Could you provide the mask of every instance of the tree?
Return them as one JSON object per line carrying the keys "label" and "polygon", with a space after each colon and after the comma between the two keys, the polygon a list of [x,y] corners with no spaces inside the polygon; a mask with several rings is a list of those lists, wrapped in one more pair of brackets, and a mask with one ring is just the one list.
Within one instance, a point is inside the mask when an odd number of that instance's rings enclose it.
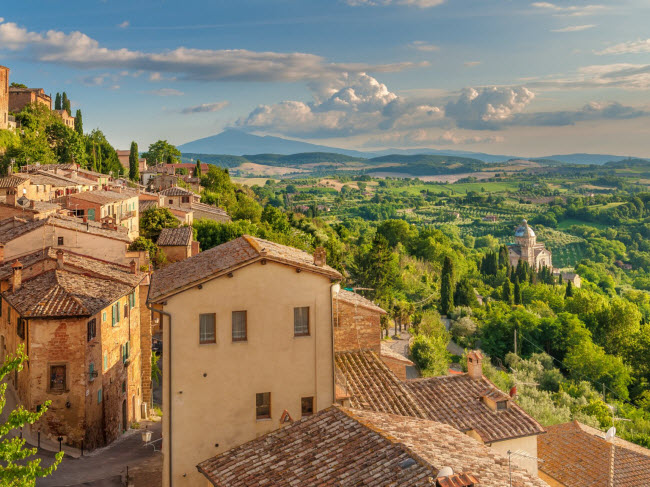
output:
{"label": "tree", "polygon": [[522,292],[518,277],[516,277],[514,283],[514,304],[519,305],[523,304],[523,299]]}
{"label": "tree", "polygon": [[451,356],[447,350],[447,346],[449,341],[447,333],[443,334],[427,336],[423,335],[417,335],[414,339],[411,349],[411,354],[414,360],[421,372],[422,376],[427,377],[442,375],[447,375]]}
{"label": "tree", "polygon": [[139,159],[138,146],[136,142],[132,141],[130,148],[129,159],[129,178],[133,181],[138,181],[140,176],[139,173]]}
{"label": "tree", "polygon": [[68,115],[71,115],[71,105],[70,101],[67,96],[66,92],[62,92],[62,100],[61,109],[67,111]]}
{"label": "tree", "polygon": [[450,257],[446,256],[444,261],[442,270],[441,285],[441,292],[440,313],[443,315],[447,315],[453,308],[454,303],[453,301],[454,297],[453,288],[453,263]]}
{"label": "tree", "polygon": [[28,88],[26,84],[16,82],[12,82],[10,85],[10,87],[17,88],[21,88],[25,89]]}
{"label": "tree", "polygon": [[[33,424],[40,419],[47,410],[52,401],[45,401],[39,412],[32,413],[21,406],[11,412],[6,422],[0,426],[0,478],[0,484],[9,487],[31,487],[36,485],[36,479],[48,476],[54,472],[63,459],[64,452],[58,452],[52,465],[46,468],[40,467],[41,459],[26,460],[37,453],[37,448],[24,448],[26,441],[19,436],[9,437],[10,432],[20,429],[27,424]],[[7,383],[3,380],[8,376],[22,370],[23,363],[29,358],[24,354],[22,344],[13,355],[9,355],[0,369],[0,378],[3,382],[0,386],[0,411],[4,409],[6,402],[6,395]]]}
{"label": "tree", "polygon": [[369,248],[363,248],[356,252],[353,273],[356,281],[366,287],[372,288],[370,294],[372,298],[379,300],[390,301],[393,289],[398,286],[400,279],[400,273],[397,255],[393,252],[385,238],[381,235],[376,233]]}
{"label": "tree", "polygon": [[201,161],[198,159],[197,158],[196,165],[196,166],[194,170],[193,176],[198,178],[200,179],[202,175],[201,165]]}
{"label": "tree", "polygon": [[573,297],[573,291],[572,282],[573,281],[569,280],[567,282],[565,294],[565,297]]}
{"label": "tree", "polygon": [[55,101],[55,110],[62,110],[62,100],[61,95],[58,91],[56,94]]}
{"label": "tree", "polygon": [[142,213],[140,219],[140,235],[153,241],[156,241],[163,228],[175,228],[179,226],[179,222],[168,208],[149,208]]}
{"label": "tree", "polygon": [[454,306],[466,306],[473,307],[478,306],[478,302],[474,288],[468,278],[463,278],[458,282],[454,296]]}
{"label": "tree", "polygon": [[79,109],[76,110],[75,119],[75,131],[80,135],[84,135],[83,128],[82,111]]}
{"label": "tree", "polygon": [[512,304],[512,299],[511,282],[507,277],[503,284],[501,294],[502,300],[509,304]]}
{"label": "tree", "polygon": [[159,140],[156,142],[151,144],[146,154],[142,154],[147,160],[153,163],[161,163],[159,162],[173,163],[180,162],[181,153],[174,145],[170,144],[165,140]]}

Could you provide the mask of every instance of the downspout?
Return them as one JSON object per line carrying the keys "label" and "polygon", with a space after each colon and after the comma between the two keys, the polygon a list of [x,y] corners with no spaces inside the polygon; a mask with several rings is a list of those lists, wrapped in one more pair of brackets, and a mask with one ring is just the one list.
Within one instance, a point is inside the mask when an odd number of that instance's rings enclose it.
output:
{"label": "downspout", "polygon": [[336,364],[335,359],[334,320],[334,311],[333,302],[334,296],[339,294],[340,288],[340,283],[336,282],[331,285],[330,288],[331,293],[330,298],[330,311],[331,317],[330,321],[331,335],[331,342],[332,364],[332,394],[333,404],[337,403],[336,402]]}
{"label": "downspout", "polygon": [[[149,298],[151,287],[151,283],[148,289],[147,296],[146,307],[153,312],[156,312],[164,316],[167,316],[169,321],[169,340],[168,344],[169,352],[168,350],[169,357],[168,364],[169,362],[168,381],[169,386],[168,397],[169,404],[168,407],[168,417],[169,433],[168,437],[169,451],[168,453],[169,457],[169,487],[172,487],[173,483],[172,470],[173,466],[172,461],[172,386],[172,327],[172,315],[169,313],[162,310],[154,309],[149,302]],[[164,334],[164,322],[163,324],[163,332]]]}

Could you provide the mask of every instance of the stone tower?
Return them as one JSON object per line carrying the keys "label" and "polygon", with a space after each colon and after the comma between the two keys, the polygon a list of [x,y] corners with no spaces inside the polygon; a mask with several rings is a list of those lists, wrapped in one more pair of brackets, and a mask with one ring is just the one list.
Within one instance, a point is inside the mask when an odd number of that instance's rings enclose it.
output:
{"label": "stone tower", "polygon": [[0,129],[8,129],[8,114],[9,92],[9,68],[0,65]]}
{"label": "stone tower", "polygon": [[534,248],[536,244],[536,235],[532,228],[528,225],[527,220],[524,219],[519,227],[515,230],[515,241],[520,246],[521,252],[521,258],[534,268],[535,268],[535,261]]}

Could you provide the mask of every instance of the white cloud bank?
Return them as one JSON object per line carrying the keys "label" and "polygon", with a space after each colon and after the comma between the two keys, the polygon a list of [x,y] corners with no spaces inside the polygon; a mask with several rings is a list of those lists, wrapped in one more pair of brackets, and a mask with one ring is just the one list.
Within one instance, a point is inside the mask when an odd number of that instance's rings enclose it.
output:
{"label": "white cloud bank", "polygon": [[592,15],[600,13],[606,10],[608,8],[603,5],[592,4],[584,5],[561,6],[550,2],[535,2],[530,5],[542,11],[552,13],[557,16],[561,16],[574,17]]}
{"label": "white cloud bank", "polygon": [[650,38],[645,40],[639,39],[639,40],[621,43],[596,52],[596,54],[600,55],[615,54],[629,54],[646,53],[650,52]]}
{"label": "white cloud bank", "polygon": [[207,113],[211,113],[219,111],[225,108],[229,105],[229,101],[221,101],[223,102],[210,103],[206,103],[195,106],[185,108],[181,110],[182,114]]}
{"label": "white cloud bank", "polygon": [[400,5],[422,8],[429,8],[438,6],[444,3],[446,0],[347,0],[348,5],[353,6],[377,6]]}

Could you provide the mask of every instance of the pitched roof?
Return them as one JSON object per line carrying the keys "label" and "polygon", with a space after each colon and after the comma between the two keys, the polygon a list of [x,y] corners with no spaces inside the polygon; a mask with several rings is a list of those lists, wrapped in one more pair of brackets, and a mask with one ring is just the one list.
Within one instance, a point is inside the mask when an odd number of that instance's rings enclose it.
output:
{"label": "pitched roof", "polygon": [[71,194],[66,196],[66,198],[82,200],[103,205],[132,198],[136,196],[136,194],[104,190],[96,190],[94,191],[89,191]]}
{"label": "pitched roof", "polygon": [[350,403],[353,408],[423,418],[427,416],[409,390],[380,359],[373,351],[369,350],[336,352],[335,361],[337,372],[337,384],[345,395],[350,397]]}
{"label": "pitched roof", "polygon": [[409,380],[404,383],[406,387],[417,400],[428,419],[448,424],[463,432],[473,430],[487,443],[520,437],[541,434],[545,429],[511,400],[507,410],[494,411],[480,399],[485,396],[510,400],[509,396],[501,392],[494,384],[484,377],[478,380],[473,379],[467,374]]}
{"label": "pitched roof", "polygon": [[650,450],[618,438],[610,442],[605,441],[603,432],[575,421],[547,427],[547,434],[538,437],[538,456],[544,461],[540,465],[540,471],[569,487],[585,487],[599,485],[614,485],[622,487],[635,487],[650,484]]}
{"label": "pitched roof", "polygon": [[193,235],[192,227],[185,226],[174,228],[164,228],[161,232],[156,243],[159,246],[185,246],[191,243]]}
{"label": "pitched roof", "polygon": [[29,176],[12,175],[10,176],[0,178],[0,188],[13,188],[19,185],[24,183],[29,180]]}
{"label": "pitched roof", "polygon": [[[146,274],[140,273],[136,274],[132,273],[129,266],[119,264],[83,255],[58,248],[49,247],[18,257],[24,269],[34,266],[33,275],[53,268],[53,264],[57,262],[57,251],[63,251],[64,269],[70,271],[92,276],[104,278],[132,286],[138,285],[144,278]],[[0,266],[0,280],[7,279],[11,276],[13,263],[18,259],[10,259]],[[24,276],[26,271],[22,271]]]}
{"label": "pitched roof", "polygon": [[341,289],[335,299],[356,306],[362,307],[370,310],[375,311],[381,314],[387,314],[387,312],[373,302],[358,294],[344,289]]}
{"label": "pitched roof", "polygon": [[173,263],[155,272],[152,276],[149,298],[152,302],[180,291],[187,287],[200,283],[226,273],[234,269],[262,259],[295,266],[307,271],[325,275],[331,279],[342,279],[341,273],[328,266],[315,266],[312,255],[304,251],[247,235],[235,239],[202,252],[197,255],[179,262]]}
{"label": "pitched roof", "polygon": [[131,292],[134,286],[129,285],[99,277],[94,277],[58,269],[45,272],[23,282],[17,291],[9,290],[1,293],[5,300],[23,317],[33,318],[83,316],[91,316],[123,296]]}
{"label": "pitched roof", "polygon": [[[503,456],[448,426],[430,421],[387,414],[350,410],[333,406],[200,463],[197,467],[216,487],[348,485],[397,486],[431,486],[441,467],[449,466],[457,473],[468,473],[477,478],[483,487],[502,487],[508,484],[508,460]],[[512,475],[513,487],[544,487],[544,482],[515,467]]]}
{"label": "pitched roof", "polygon": [[198,196],[193,192],[189,190],[179,187],[173,186],[175,187],[168,188],[164,190],[160,191],[160,194],[166,196]]}

